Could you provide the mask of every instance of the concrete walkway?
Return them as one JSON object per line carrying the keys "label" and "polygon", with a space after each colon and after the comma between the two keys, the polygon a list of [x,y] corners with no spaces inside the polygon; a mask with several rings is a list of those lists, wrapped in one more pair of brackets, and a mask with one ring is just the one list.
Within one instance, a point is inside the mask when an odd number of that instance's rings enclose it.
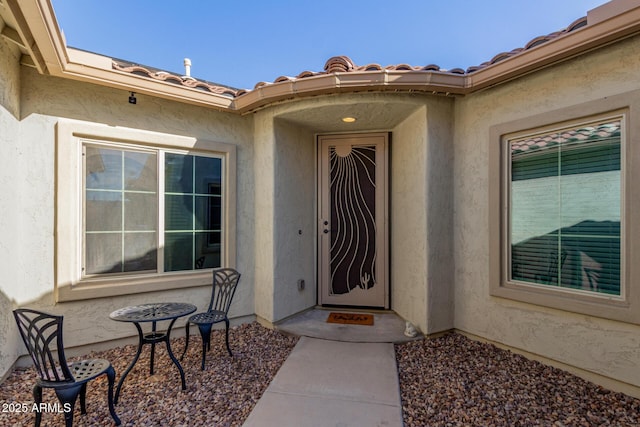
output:
{"label": "concrete walkway", "polygon": [[375,426],[396,427],[403,426],[401,403],[394,348],[392,343],[353,343],[311,338],[302,336],[299,341],[245,422],[243,427],[371,427]]}

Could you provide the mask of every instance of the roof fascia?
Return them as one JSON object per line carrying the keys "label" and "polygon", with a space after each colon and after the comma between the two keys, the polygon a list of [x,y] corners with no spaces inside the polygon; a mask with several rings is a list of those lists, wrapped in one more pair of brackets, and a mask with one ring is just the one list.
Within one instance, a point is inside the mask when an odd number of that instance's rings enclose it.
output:
{"label": "roof fascia", "polygon": [[589,12],[586,26],[557,37],[544,43],[468,74],[458,74],[440,71],[424,71],[386,70],[338,72],[288,80],[260,86],[233,99],[225,96],[132,74],[113,69],[112,59],[96,54],[68,48],[58,25],[50,0],[5,0],[18,25],[17,31],[34,60],[39,72],[92,83],[231,112],[246,113],[282,100],[324,94],[365,91],[418,91],[424,93],[463,95],[494,86],[560,62],[640,32],[640,5],[633,0],[614,0]]}
{"label": "roof fascia", "polygon": [[82,81],[158,97],[221,110],[230,110],[233,100],[228,97],[178,85],[172,83],[160,81],[113,69],[111,58],[92,53],[71,48],[66,48],[70,60],[65,65],[59,76]]}
{"label": "roof fascia", "polygon": [[244,113],[255,110],[277,101],[299,97],[346,92],[371,91],[417,91],[437,94],[460,95],[467,93],[464,76],[434,71],[411,72],[388,70],[379,70],[377,71],[339,72],[296,79],[260,86],[237,97],[234,102],[234,107],[237,112]]}
{"label": "roof fascia", "polygon": [[497,63],[476,71],[467,76],[467,87],[473,92],[508,81],[540,69],[566,60],[595,49],[631,36],[640,32],[640,4],[636,4],[619,14],[612,16],[606,16],[602,11],[611,5],[618,6],[620,2],[610,2],[588,13],[586,26],[563,35]]}
{"label": "roof fascia", "polygon": [[[49,71],[49,63],[54,66],[59,62],[57,59],[57,51],[54,49],[48,49],[51,45],[50,34],[48,29],[44,24],[39,8],[34,5],[32,1],[10,0],[4,0],[5,5],[10,12],[17,25],[16,31],[22,41],[22,45],[32,58],[35,66],[41,74]],[[43,41],[49,39],[46,43]]]}
{"label": "roof fascia", "polygon": [[[252,111],[267,105],[272,102],[297,96],[311,95],[344,91],[371,90],[413,90],[427,92],[464,95],[506,82],[628,37],[640,33],[640,5],[633,0],[613,0],[587,13],[587,26],[570,32],[471,73],[463,75],[429,71],[373,71],[338,73],[304,78],[262,86],[240,96],[235,100],[235,107],[240,112]],[[318,79],[314,84],[303,85],[304,81]]]}
{"label": "roof fascia", "polygon": [[222,95],[208,93],[192,88],[178,86],[171,83],[154,80],[113,69],[111,58],[67,47],[65,39],[59,28],[50,0],[6,0],[20,27],[18,31],[33,55],[36,66],[41,73],[112,87],[143,94],[224,110],[229,110],[233,100]]}

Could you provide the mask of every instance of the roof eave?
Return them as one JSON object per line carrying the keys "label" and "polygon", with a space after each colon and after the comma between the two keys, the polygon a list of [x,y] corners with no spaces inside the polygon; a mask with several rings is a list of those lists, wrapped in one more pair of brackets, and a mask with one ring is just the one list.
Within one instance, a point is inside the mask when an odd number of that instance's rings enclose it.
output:
{"label": "roof eave", "polygon": [[226,111],[241,113],[251,112],[281,100],[325,94],[366,91],[414,91],[458,95],[464,95],[509,81],[545,67],[558,63],[640,32],[640,5],[633,0],[614,0],[589,12],[586,26],[559,36],[537,46],[522,51],[503,60],[464,74],[443,71],[425,70],[377,70],[322,73],[310,76],[279,80],[275,83],[260,85],[233,98],[113,69],[112,58],[68,48],[56,20],[50,0],[4,0],[18,23],[17,30],[39,71],[50,75],[78,80]]}
{"label": "roof eave", "polygon": [[43,16],[40,12],[40,6],[31,1],[4,0],[7,9],[11,14],[17,25],[14,29],[18,34],[21,40],[20,44],[32,59],[34,65],[40,73],[48,73],[50,68],[55,68],[60,66],[58,55],[59,50],[54,47],[55,43],[50,38],[50,32],[44,21]]}
{"label": "roof eave", "polygon": [[230,110],[234,99],[229,97],[157,80],[113,69],[113,62],[111,58],[71,48],[67,48],[69,60],[61,71],[59,76],[134,92],[147,95],[159,97],[221,110]]}
{"label": "roof eave", "polygon": [[563,35],[528,50],[523,51],[505,60],[480,69],[468,75],[467,87],[473,92],[506,82],[540,69],[562,62],[587,52],[634,35],[640,33],[640,3],[613,16],[602,14],[602,10],[617,4],[612,2],[588,12],[586,26]]}
{"label": "roof eave", "polygon": [[44,74],[92,83],[158,97],[224,110],[231,109],[232,99],[226,96],[204,92],[200,90],[151,79],[119,71],[113,69],[111,58],[67,47],[62,33],[58,25],[50,0],[5,0],[19,27],[18,31],[35,62],[37,70]]}
{"label": "roof eave", "polygon": [[443,94],[460,95],[467,93],[464,76],[434,71],[400,71],[379,70],[375,71],[347,72],[340,72],[325,74],[262,85],[237,97],[234,102],[234,109],[238,112],[243,113],[254,111],[274,102],[300,97],[349,92],[376,91],[414,91]]}

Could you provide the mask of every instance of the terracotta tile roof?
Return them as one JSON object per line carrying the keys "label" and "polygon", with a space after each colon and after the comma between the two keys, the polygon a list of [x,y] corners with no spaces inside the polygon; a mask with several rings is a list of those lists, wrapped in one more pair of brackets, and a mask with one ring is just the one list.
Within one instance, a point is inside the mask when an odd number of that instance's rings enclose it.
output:
{"label": "terracotta tile roof", "polygon": [[[330,58],[326,63],[322,72],[304,71],[295,77],[283,76],[279,77],[272,83],[260,82],[255,85],[254,89],[273,84],[294,81],[310,77],[335,73],[378,71],[386,70],[416,72],[435,72],[462,75],[468,75],[545,43],[558,37],[583,27],[587,25],[587,17],[582,17],[571,24],[565,29],[543,36],[536,37],[523,47],[497,54],[490,60],[476,66],[472,66],[466,69],[456,68],[445,70],[434,64],[423,66],[414,66],[406,64],[391,65],[384,67],[375,63],[362,66],[355,65],[348,56],[338,56]],[[252,91],[243,89],[238,89],[227,86],[169,73],[165,71],[120,60],[113,60],[113,69],[180,85],[234,98]]]}
{"label": "terracotta tile roof", "polygon": [[545,36],[540,36],[535,38],[530,41],[522,48],[517,48],[509,52],[505,52],[495,55],[492,59],[477,66],[474,66],[467,68],[466,73],[471,73],[488,66],[509,58],[522,52],[531,49],[558,37],[583,27],[587,25],[587,17],[585,16],[575,21],[563,30],[554,32]]}
{"label": "terracotta tile roof", "polygon": [[[386,70],[403,71],[427,71],[446,72],[454,74],[465,74],[464,70],[460,68],[456,68],[449,70],[442,70],[438,65],[432,64],[425,66],[412,66],[408,64],[389,65],[384,67],[379,64],[374,63],[362,66],[355,65],[348,56],[338,56],[330,58],[325,64],[324,71],[319,72],[305,71],[294,77],[282,76],[277,78],[273,83],[277,83],[302,79],[308,77],[330,74],[340,72],[361,72]],[[267,82],[259,82],[254,87],[254,89],[271,84]]]}
{"label": "terracotta tile roof", "polygon": [[540,153],[545,149],[580,142],[589,143],[601,142],[608,139],[620,137],[621,127],[620,120],[592,126],[587,126],[577,129],[563,130],[555,133],[536,136],[511,142],[511,150],[514,157],[522,156],[535,153]]}
{"label": "terracotta tile roof", "polygon": [[113,69],[120,71],[154,79],[168,82],[216,94],[235,98],[238,94],[239,90],[231,87],[186,76],[181,76],[150,67],[132,63],[123,60],[113,59],[112,64]]}

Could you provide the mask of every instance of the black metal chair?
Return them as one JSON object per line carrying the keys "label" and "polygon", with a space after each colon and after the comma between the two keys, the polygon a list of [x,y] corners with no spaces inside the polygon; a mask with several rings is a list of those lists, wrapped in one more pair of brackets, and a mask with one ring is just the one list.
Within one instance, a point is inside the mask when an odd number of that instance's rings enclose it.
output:
{"label": "black metal chair", "polygon": [[190,324],[197,325],[202,339],[202,362],[201,369],[204,370],[205,366],[206,353],[210,348],[210,338],[213,325],[225,321],[226,343],[227,350],[230,356],[233,356],[232,352],[229,345],[229,325],[228,312],[238,284],[241,274],[233,268],[222,268],[213,270],[213,281],[211,299],[207,311],[195,314],[190,317],[186,324],[186,341],[181,360],[186,353],[188,347],[190,334],[189,329]]}
{"label": "black metal chair", "polygon": [[[39,374],[39,378],[33,388],[34,401],[40,407],[43,388],[53,388],[62,405],[64,412],[66,426],[71,427],[73,423],[73,416],[76,399],[80,396],[81,413],[86,415],[86,388],[89,381],[103,374],[107,374],[108,382],[108,403],[110,413],[116,425],[122,424],[115,412],[113,401],[113,392],[115,376],[115,371],[109,361],[102,359],[85,360],[68,364],[64,352],[62,327],[63,323],[63,316],[57,316],[30,309],[15,309],[13,313],[21,336]],[[40,426],[42,415],[41,411],[36,411],[35,427]]]}

